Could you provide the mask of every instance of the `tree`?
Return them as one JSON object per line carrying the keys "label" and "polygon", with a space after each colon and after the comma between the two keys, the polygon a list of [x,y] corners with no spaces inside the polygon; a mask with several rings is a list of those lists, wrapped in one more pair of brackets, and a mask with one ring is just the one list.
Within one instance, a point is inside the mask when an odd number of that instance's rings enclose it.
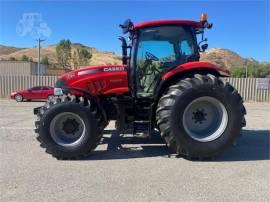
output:
{"label": "tree", "polygon": [[244,78],[246,75],[246,69],[247,71],[248,77],[255,78],[266,78],[264,77],[270,78],[270,64],[262,64],[256,63],[252,63],[250,64],[245,64],[245,66],[236,67],[232,67],[230,70],[232,78],[233,77],[240,78]]}
{"label": "tree", "polygon": [[70,67],[71,53],[71,44],[70,40],[62,40],[57,44],[56,49],[57,60],[60,65],[65,69],[69,68]]}
{"label": "tree", "polygon": [[29,61],[29,59],[26,55],[22,55],[21,60],[22,61]]}
{"label": "tree", "polygon": [[44,64],[49,65],[49,60],[48,56],[43,56],[41,60],[41,63]]}
{"label": "tree", "polygon": [[16,61],[16,58],[12,56],[8,59],[11,61]]}
{"label": "tree", "polygon": [[73,64],[75,69],[81,66],[89,65],[88,64],[89,60],[91,59],[92,55],[87,49],[83,48],[77,48],[76,51],[74,51],[72,59],[73,59]]}
{"label": "tree", "polygon": [[246,72],[245,68],[241,67],[232,67],[230,70],[231,77],[237,78],[241,78],[245,77]]}
{"label": "tree", "polygon": [[80,49],[77,49],[78,60],[79,66],[87,65],[89,60],[91,59],[92,55],[87,49],[83,48],[78,48]]}
{"label": "tree", "polygon": [[33,58],[31,56],[29,59],[29,62],[33,62]]}
{"label": "tree", "polygon": [[77,69],[79,67],[78,60],[77,52],[75,50],[73,53],[72,62],[73,60],[73,65],[74,69]]}

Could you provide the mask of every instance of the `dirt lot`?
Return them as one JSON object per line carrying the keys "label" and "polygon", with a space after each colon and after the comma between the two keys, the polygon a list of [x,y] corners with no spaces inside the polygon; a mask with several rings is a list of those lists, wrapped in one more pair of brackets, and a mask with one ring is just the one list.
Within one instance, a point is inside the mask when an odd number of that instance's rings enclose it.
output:
{"label": "dirt lot", "polygon": [[207,162],[194,162],[168,155],[169,151],[158,136],[149,141],[140,139],[119,137],[111,126],[105,133],[104,141],[92,155],[86,159],[77,161],[59,161],[46,154],[35,139],[35,135],[33,131],[34,116],[32,112],[33,107],[43,104],[38,102],[28,103],[18,103],[7,100],[0,100],[0,157],[1,161],[0,170],[0,201],[7,201],[143,201],[249,201],[270,201],[270,104],[260,104],[250,103],[246,104],[248,113],[247,118],[247,126],[243,131],[237,145],[230,148],[220,157],[213,161]]}

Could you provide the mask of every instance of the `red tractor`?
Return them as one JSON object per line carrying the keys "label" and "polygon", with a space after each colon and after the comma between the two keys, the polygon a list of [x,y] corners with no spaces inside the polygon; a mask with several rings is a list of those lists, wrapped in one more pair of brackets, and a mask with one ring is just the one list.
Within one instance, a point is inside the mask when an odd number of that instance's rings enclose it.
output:
{"label": "red tractor", "polygon": [[[206,14],[202,14],[200,22],[183,20],[165,20],[146,22],[134,24],[129,20],[120,25],[124,34],[128,34],[129,45],[124,37],[119,38],[122,42],[122,59],[123,65],[96,66],[78,69],[62,75],[56,83],[54,91],[55,96],[42,107],[35,108],[33,112],[37,115],[36,128],[37,138],[46,152],[59,159],[74,159],[88,155],[100,142],[104,129],[111,120],[115,120],[115,127],[121,133],[141,133],[150,134],[157,128],[165,142],[177,155],[192,159],[201,159],[213,157],[221,153],[225,148],[233,143],[238,136],[242,127],[245,126],[245,117],[246,111],[243,105],[243,101],[237,90],[222,78],[230,76],[228,71],[213,64],[199,61],[201,52],[207,48],[206,40],[203,35],[206,28],[211,28],[212,24],[208,23]],[[201,42],[197,44],[197,37],[201,33]]]}

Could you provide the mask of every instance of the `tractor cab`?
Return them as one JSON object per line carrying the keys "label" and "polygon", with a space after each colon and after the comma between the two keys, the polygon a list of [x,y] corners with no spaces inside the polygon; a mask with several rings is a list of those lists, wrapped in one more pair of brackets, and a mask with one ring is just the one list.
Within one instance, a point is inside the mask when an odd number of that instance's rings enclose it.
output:
{"label": "tractor cab", "polygon": [[[211,28],[212,24],[207,23],[207,14],[202,14],[200,22],[181,20],[163,20],[146,22],[134,25],[130,20],[127,20],[120,26],[123,30],[123,34],[129,34],[128,39],[130,40],[130,44],[128,46],[124,37],[119,37],[122,42],[123,63],[128,65],[128,71],[129,87],[132,94],[135,98],[148,97],[153,97],[157,91],[159,85],[162,80],[162,76],[182,64],[194,61],[199,61],[200,55],[200,51],[204,51],[207,47],[207,44],[199,45],[207,40],[203,38],[204,28]],[[196,35],[198,34],[202,34],[202,40],[198,45]],[[127,49],[130,49],[129,56],[128,53]]]}

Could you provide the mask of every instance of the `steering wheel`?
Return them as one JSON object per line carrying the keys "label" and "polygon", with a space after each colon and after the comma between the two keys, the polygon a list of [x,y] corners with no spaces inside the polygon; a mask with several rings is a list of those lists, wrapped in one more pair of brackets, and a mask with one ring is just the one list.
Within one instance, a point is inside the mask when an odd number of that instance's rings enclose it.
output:
{"label": "steering wheel", "polygon": [[[146,68],[147,66],[152,64],[152,61],[159,61],[159,58],[154,55],[151,53],[146,51],[145,54],[145,60],[144,64]],[[158,71],[156,72],[161,73],[159,69],[154,65],[149,67],[151,67],[151,69],[149,70],[154,71]],[[147,75],[150,75],[152,74],[152,72],[149,74]]]}
{"label": "steering wheel", "polygon": [[[154,74],[156,77],[151,83],[146,90],[143,91],[148,92],[153,84],[158,77],[156,74],[158,73],[160,75],[161,73],[160,69],[159,68],[160,65],[159,64],[160,62],[153,64],[152,61],[159,61],[159,58],[154,55],[151,53],[146,51],[145,54],[145,60],[143,65],[141,69],[139,74],[142,75],[144,75],[140,78],[142,79],[141,82],[144,83],[146,82],[147,77],[142,77],[145,76],[150,76]],[[142,85],[142,88],[144,88],[147,86]],[[156,73],[154,72],[158,72]]]}
{"label": "steering wheel", "polygon": [[146,60],[159,61],[159,58],[158,58],[154,55],[151,53],[146,51],[145,54],[145,58]]}

